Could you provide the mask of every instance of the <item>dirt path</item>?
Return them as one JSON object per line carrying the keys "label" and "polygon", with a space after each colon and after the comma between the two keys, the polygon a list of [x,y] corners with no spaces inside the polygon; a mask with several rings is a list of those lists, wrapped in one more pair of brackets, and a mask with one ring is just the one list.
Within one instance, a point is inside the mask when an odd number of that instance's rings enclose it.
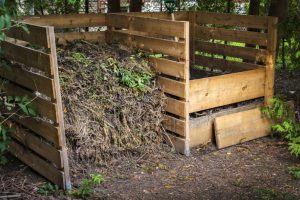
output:
{"label": "dirt path", "polygon": [[[138,157],[117,162],[110,170],[98,168],[98,171],[103,173],[106,179],[105,183],[96,189],[95,199],[300,199],[300,181],[295,179],[287,173],[287,168],[294,165],[299,164],[299,160],[290,155],[286,148],[286,144],[280,140],[269,138],[264,138],[218,151],[215,151],[214,146],[210,145],[203,149],[195,149],[192,156],[186,157],[169,153],[162,153],[158,155],[145,155]],[[0,168],[1,172],[0,179],[0,192],[17,192],[22,194],[29,199],[53,199],[53,197],[38,196],[36,192],[37,188],[46,182],[29,169],[14,159],[12,159],[9,164],[5,167]],[[81,179],[75,179],[75,185]],[[95,171],[91,169],[87,171]]]}

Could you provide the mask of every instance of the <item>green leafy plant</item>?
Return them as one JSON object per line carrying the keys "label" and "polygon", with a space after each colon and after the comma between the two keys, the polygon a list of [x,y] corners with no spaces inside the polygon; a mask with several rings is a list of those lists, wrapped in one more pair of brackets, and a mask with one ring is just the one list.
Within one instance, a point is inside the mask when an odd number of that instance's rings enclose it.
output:
{"label": "green leafy plant", "polygon": [[53,193],[58,191],[59,189],[60,188],[56,185],[48,182],[48,183],[45,184],[38,188],[37,193],[47,196],[53,194]]}
{"label": "green leafy plant", "polygon": [[77,52],[73,53],[71,54],[73,55],[71,55],[75,62],[77,62],[84,65],[86,67],[90,65],[91,63],[91,61],[87,58],[85,54]]}
{"label": "green leafy plant", "polygon": [[106,61],[108,62],[108,66],[112,67],[115,74],[119,77],[120,81],[120,83],[128,87],[139,90],[139,91],[146,92],[148,89],[151,82],[152,76],[151,74],[147,73],[143,73],[131,71],[120,67],[117,61],[111,58],[110,58]]}
{"label": "green leafy plant", "polygon": [[288,148],[291,154],[292,154],[298,157],[300,154],[300,123],[296,121],[295,114],[293,108],[288,104],[281,98],[280,97],[276,97],[272,99],[271,100],[271,106],[262,108],[262,113],[266,116],[274,121],[273,125],[271,127],[274,132],[279,134],[288,141]]}
{"label": "green leafy plant", "polygon": [[90,197],[94,194],[94,190],[95,186],[96,186],[104,182],[104,178],[103,177],[101,174],[91,174],[89,178],[84,178],[80,184],[79,188],[75,189],[72,192],[71,190],[71,194],[75,196],[81,198],[85,198],[83,199]]}
{"label": "green leafy plant", "polygon": [[288,168],[288,172],[293,175],[296,179],[300,179],[300,166],[293,166],[295,167],[290,167]]}

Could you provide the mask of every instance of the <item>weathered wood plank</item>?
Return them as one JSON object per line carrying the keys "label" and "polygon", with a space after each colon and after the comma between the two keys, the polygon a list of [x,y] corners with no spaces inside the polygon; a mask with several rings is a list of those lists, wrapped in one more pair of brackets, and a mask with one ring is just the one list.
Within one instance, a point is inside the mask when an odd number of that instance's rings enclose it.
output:
{"label": "weathered wood plank", "polygon": [[190,86],[189,111],[190,113],[231,104],[260,97],[264,96],[265,73],[265,69],[258,69],[242,72],[218,76],[200,79],[192,80],[190,82]]}
{"label": "weathered wood plank", "polygon": [[22,28],[18,26],[13,26],[10,30],[6,31],[5,32],[6,36],[16,39],[28,42],[35,45],[41,46],[47,48],[49,48],[49,39],[47,36],[47,30],[45,27],[34,25],[24,23],[24,24],[29,32],[26,31]]}
{"label": "weathered wood plank", "polygon": [[14,141],[12,141],[9,147],[9,150],[13,155],[32,168],[40,174],[48,179],[62,188],[65,188],[64,183],[64,173],[55,168],[54,166],[37,156],[21,145]]}
{"label": "weathered wood plank", "polygon": [[185,47],[185,43],[155,38],[143,36],[133,35],[131,35],[128,33],[117,31],[109,31],[106,33],[112,36],[110,36],[111,40],[108,42],[117,42],[124,43],[132,47],[132,48],[136,48],[146,50],[155,53],[161,53],[176,57],[181,57],[179,58],[185,59],[186,56],[184,51]]}
{"label": "weathered wood plank", "polygon": [[223,59],[210,57],[206,56],[196,55],[195,58],[195,64],[198,65],[210,68],[213,68],[222,70],[226,70],[234,72],[236,72],[261,68],[264,66],[260,65],[249,63],[232,61]]}
{"label": "weathered wood plank", "polygon": [[15,44],[8,42],[4,41],[0,44],[3,49],[3,53],[6,58],[10,59],[23,64],[40,70],[48,74],[48,75],[52,75],[51,66],[50,68],[51,60],[50,55],[40,51],[35,50],[30,48]]}
{"label": "weathered wood plank", "polygon": [[220,149],[240,143],[255,139],[269,135],[271,131],[271,123],[269,119],[262,117],[261,108],[256,108],[250,110],[231,114],[215,118],[215,131],[217,147]]}
{"label": "weathered wood plank", "polygon": [[186,90],[186,84],[183,82],[178,81],[163,77],[159,76],[157,80],[160,87],[163,92],[179,97],[186,98],[185,88]]}
{"label": "weathered wood plank", "polygon": [[29,16],[25,17],[24,22],[33,24],[42,25],[52,26],[56,28],[73,28],[90,27],[105,26],[105,14],[96,13],[93,13],[89,14],[75,14],[55,15],[34,16]]}
{"label": "weathered wood plank", "polygon": [[40,138],[20,127],[15,124],[11,124],[14,129],[14,131],[10,134],[13,138],[38,154],[42,157],[51,162],[53,162],[57,168],[61,169],[65,166],[63,166],[62,157],[62,152],[51,145],[45,142]]}
{"label": "weathered wood plank", "polygon": [[164,128],[168,130],[169,131],[173,132],[180,135],[184,137],[186,136],[186,127],[187,125],[185,120],[182,120],[168,115],[164,115],[164,119],[163,124]]}
{"label": "weathered wood plank", "polygon": [[58,123],[57,119],[56,110],[56,105],[47,100],[44,99],[40,97],[35,96],[32,91],[27,90],[20,87],[14,84],[8,83],[4,85],[4,88],[3,88],[7,95],[12,96],[22,96],[26,95],[32,99],[34,99],[32,102],[33,106],[36,108],[39,115],[46,118],[51,120],[56,123]]}
{"label": "weathered wood plank", "polygon": [[131,16],[120,14],[108,14],[106,20],[107,20],[106,25],[109,26],[117,28],[122,28],[129,29],[129,25],[132,31],[136,31],[145,32],[152,34],[156,34],[168,36],[184,38],[184,31],[183,33],[184,26],[184,22],[175,21],[160,19],[141,17]]}
{"label": "weathered wood plank", "polygon": [[55,95],[53,79],[25,70],[18,66],[12,65],[8,68],[9,69],[0,66],[0,76],[10,81],[18,84],[31,90],[40,92],[41,93],[46,95],[51,98],[55,99]]}
{"label": "weathered wood plank", "polygon": [[186,118],[188,111],[187,104],[186,102],[174,99],[175,98],[168,97],[167,99],[167,103],[166,108],[165,108],[167,112],[174,114],[181,117]]}
{"label": "weathered wood plank", "polygon": [[[127,15],[136,16],[152,18],[163,19],[172,20],[172,15],[166,12],[130,12],[128,13],[123,13],[121,14]],[[190,11],[178,11],[174,13],[176,22],[177,21],[188,21],[188,12]]]}
{"label": "weathered wood plank", "polygon": [[200,41],[196,41],[195,48],[196,51],[198,51],[215,54],[222,55],[226,56],[237,57],[253,61],[265,62],[266,60],[266,54],[267,54],[266,50],[262,49],[257,49],[245,47],[232,46],[230,45],[219,44],[208,42]]}
{"label": "weathered wood plank", "polygon": [[186,79],[185,69],[185,63],[183,62],[178,62],[162,58],[150,58],[149,60],[152,65],[156,71],[160,72],[160,73],[175,77],[177,78]]}
{"label": "weathered wood plank", "polygon": [[220,28],[212,28],[201,26],[196,26],[196,35],[195,37],[200,39],[207,40],[213,39],[220,40],[235,42],[239,42],[243,43],[250,44],[265,46],[267,45],[267,35],[266,33],[252,32],[247,31],[231,30]]}
{"label": "weathered wood plank", "polygon": [[196,14],[196,22],[199,24],[215,24],[233,26],[246,27],[251,28],[266,29],[267,27],[267,23],[268,17],[263,16],[243,15],[230,14],[220,13],[200,12],[195,12]]}
{"label": "weathered wood plank", "polygon": [[214,136],[214,121],[216,117],[224,116],[230,114],[248,110],[260,107],[264,104],[261,102],[256,102],[248,105],[242,106],[241,107],[225,109],[218,112],[206,115],[201,117],[195,118],[191,118],[190,120],[190,124],[189,128],[190,130],[190,144],[189,142],[190,147],[194,147],[200,145],[205,145],[213,140]]}
{"label": "weathered wood plank", "polygon": [[58,128],[47,122],[46,121],[38,120],[28,117],[21,118],[17,117],[13,117],[13,120],[16,122],[29,129],[38,135],[42,137],[48,141],[53,143],[57,148],[62,147],[61,140],[59,136],[59,133]]}
{"label": "weathered wood plank", "polygon": [[167,141],[170,145],[170,146],[174,147],[175,151],[177,152],[185,155],[188,156],[190,155],[190,149],[189,144],[187,139],[184,139],[176,136],[172,134],[168,134],[167,132],[167,136],[168,140]]}
{"label": "weathered wood plank", "polygon": [[58,40],[58,44],[64,44],[67,42],[71,42],[77,40],[84,40],[97,43],[104,42],[105,42],[105,32],[103,31],[99,32],[72,32],[60,33],[56,33],[55,35]]}

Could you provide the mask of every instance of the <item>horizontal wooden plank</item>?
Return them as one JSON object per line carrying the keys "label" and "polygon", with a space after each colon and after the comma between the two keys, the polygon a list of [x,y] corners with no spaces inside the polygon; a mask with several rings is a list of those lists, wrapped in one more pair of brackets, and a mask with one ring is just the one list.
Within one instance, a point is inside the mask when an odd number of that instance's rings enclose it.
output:
{"label": "horizontal wooden plank", "polygon": [[205,56],[196,55],[195,58],[195,64],[198,65],[210,68],[213,68],[222,70],[226,70],[234,72],[237,72],[246,70],[250,70],[260,68],[261,68],[264,66],[255,64],[242,62],[232,61],[224,59],[216,58]]}
{"label": "horizontal wooden plank", "polygon": [[178,81],[163,77],[159,76],[157,80],[160,87],[164,92],[178,97],[186,98],[186,84],[183,82]]}
{"label": "horizontal wooden plank", "polygon": [[56,33],[55,35],[58,40],[59,45],[60,44],[64,44],[66,42],[71,42],[77,40],[84,40],[96,43],[105,42],[105,32],[103,31],[99,31],[101,32],[74,32]]}
{"label": "horizontal wooden plank", "polygon": [[161,19],[150,18],[142,17],[131,16],[120,14],[108,14],[106,20],[107,20],[106,25],[112,27],[129,29],[129,26],[131,31],[135,31],[146,32],[152,34],[156,34],[168,36],[178,37],[183,38],[185,37],[184,32],[184,24],[185,22],[176,21]]}
{"label": "horizontal wooden plank", "polygon": [[21,118],[17,117],[13,117],[13,121],[14,121],[23,126],[29,129],[38,135],[42,137],[48,141],[52,143],[57,147],[62,147],[62,143],[61,138],[59,135],[59,128],[45,121],[39,120],[33,119],[35,118],[27,117]]}
{"label": "horizontal wooden plank", "polygon": [[62,156],[62,152],[51,145],[45,142],[40,138],[36,136],[28,131],[20,127],[15,124],[11,124],[14,130],[11,134],[12,137],[16,140],[24,145],[42,157],[51,162],[58,168],[61,169],[63,168]]}
{"label": "horizontal wooden plank", "polygon": [[[123,13],[121,14],[134,16],[147,17],[161,19],[165,19],[172,20],[172,16],[169,13],[165,12],[131,12],[127,13]],[[174,12],[174,17],[176,21],[187,21],[189,20],[188,15],[189,11],[178,11]]]}
{"label": "horizontal wooden plank", "polygon": [[117,42],[124,43],[132,47],[132,48],[136,48],[148,51],[155,53],[161,53],[172,56],[177,57],[184,59],[189,55],[185,55],[185,43],[183,42],[177,42],[169,40],[161,39],[150,37],[134,35],[129,35],[128,32],[114,31],[108,31],[107,34],[110,35],[110,42]]}
{"label": "horizontal wooden plank", "polygon": [[4,88],[3,88],[7,95],[12,96],[22,96],[26,95],[32,99],[34,99],[34,101],[32,103],[35,108],[36,108],[39,115],[53,121],[53,122],[58,123],[57,116],[57,112],[56,105],[53,103],[40,97],[35,96],[32,91],[27,90],[20,87],[14,84],[8,83],[4,85]]}
{"label": "horizontal wooden plank", "polygon": [[16,157],[24,163],[49,180],[56,184],[62,188],[65,188],[64,172],[60,171],[57,169],[51,164],[42,159],[33,153],[23,146],[14,141],[12,141],[9,146],[9,151]]}
{"label": "horizontal wooden plank", "polygon": [[168,97],[167,100],[167,102],[165,110],[168,112],[184,118],[186,118],[188,113],[187,106],[187,102],[182,101],[174,99],[175,98]]}
{"label": "horizontal wooden plank", "polygon": [[214,139],[214,121],[216,117],[224,116],[230,114],[234,113],[248,110],[263,106],[263,102],[255,102],[250,104],[249,104],[235,108],[232,108],[224,109],[220,111],[200,117],[194,118],[190,118],[189,125],[189,130],[190,144],[189,142],[190,147],[194,147],[200,145],[205,145],[210,142]]}
{"label": "horizontal wooden plank", "polygon": [[164,74],[178,78],[185,79],[187,78],[187,75],[185,73],[185,63],[181,62],[178,62],[162,58],[150,58],[149,60],[152,65],[156,71],[160,72],[160,73]]}
{"label": "horizontal wooden plank", "polygon": [[48,74],[48,75],[52,75],[53,71],[51,67],[51,57],[50,55],[43,52],[26,47],[8,42],[4,41],[2,42],[1,43],[1,48],[3,48],[3,53],[6,58],[10,59],[23,64],[40,70]]}
{"label": "horizontal wooden plank", "polygon": [[36,91],[37,91],[50,97],[51,98],[55,99],[54,83],[53,79],[25,70],[18,66],[12,65],[8,67],[10,68],[5,68],[2,66],[0,66],[0,76],[10,81],[18,84],[31,90]]}
{"label": "horizontal wooden plank", "polygon": [[230,14],[220,13],[200,12],[195,12],[196,16],[196,23],[199,24],[215,24],[233,26],[245,27],[252,28],[267,29],[268,25],[268,17],[263,16],[243,15]]}
{"label": "horizontal wooden plank", "polygon": [[210,40],[211,39],[221,40],[233,42],[239,42],[243,43],[250,44],[265,46],[267,45],[267,34],[265,33],[254,32],[246,31],[235,30],[231,30],[220,28],[212,28],[201,26],[196,26],[195,31],[196,29],[196,31],[195,35],[196,39]]}
{"label": "horizontal wooden plank", "polygon": [[164,118],[163,125],[166,130],[173,132],[180,135],[184,137],[186,136],[186,130],[187,122],[184,120],[179,119],[168,115],[164,115]]}
{"label": "horizontal wooden plank", "polygon": [[89,14],[75,14],[55,15],[31,16],[29,16],[25,17],[23,21],[27,23],[30,23],[39,25],[43,25],[52,26],[55,28],[71,28],[90,27],[105,26],[105,14],[97,13],[93,13]]}
{"label": "horizontal wooden plank", "polygon": [[232,45],[218,44],[209,42],[199,41],[195,41],[195,50],[198,51],[215,54],[227,56],[236,57],[253,61],[265,62],[266,61],[266,57],[267,51],[263,49],[257,49],[245,47],[231,46]]}
{"label": "horizontal wooden plank", "polygon": [[189,144],[187,139],[184,139],[176,136],[172,134],[167,133],[167,139],[168,137],[167,142],[168,142],[170,146],[174,147],[175,151],[177,152],[185,155],[188,156],[190,155],[190,149]]}
{"label": "horizontal wooden plank", "polygon": [[215,131],[217,147],[219,148],[223,148],[244,142],[266,136],[270,134],[271,130],[271,123],[269,119],[265,117],[262,117],[261,108],[256,108],[250,110],[231,114],[215,118]]}
{"label": "horizontal wooden plank", "polygon": [[190,113],[231,104],[264,96],[265,73],[265,69],[261,68],[263,69],[259,69],[236,73],[206,78],[193,80],[190,81],[190,94],[189,98],[190,102],[189,107],[189,111]]}
{"label": "horizontal wooden plank", "polygon": [[11,27],[8,31],[5,32],[6,36],[12,38],[28,42],[28,43],[40,46],[47,48],[50,48],[50,42],[48,34],[48,30],[47,27],[45,27],[34,25],[24,23],[23,25],[25,25],[28,32],[19,26],[15,26]]}

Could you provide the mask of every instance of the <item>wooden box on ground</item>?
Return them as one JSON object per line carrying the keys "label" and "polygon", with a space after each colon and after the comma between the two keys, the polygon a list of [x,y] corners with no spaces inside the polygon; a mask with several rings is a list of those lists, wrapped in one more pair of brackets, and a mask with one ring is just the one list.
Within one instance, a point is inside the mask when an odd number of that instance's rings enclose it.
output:
{"label": "wooden box on ground", "polygon": [[[64,188],[70,188],[70,183],[65,138],[62,107],[58,75],[56,52],[56,42],[61,43],[83,39],[92,42],[122,43],[131,48],[140,49],[150,54],[149,60],[154,69],[159,73],[157,81],[167,96],[164,125],[171,143],[177,151],[189,155],[190,148],[211,141],[216,133],[217,144],[220,148],[266,135],[269,131],[269,122],[260,116],[259,108],[262,104],[252,104],[234,108],[225,106],[263,97],[266,105],[273,94],[277,19],[272,17],[244,16],[190,11],[175,13],[175,20],[167,13],[139,13],[67,15],[32,17],[25,18],[23,22],[27,23],[29,34],[16,27],[7,32],[8,40],[1,43],[1,47],[4,51],[6,59],[25,65],[27,69],[16,65],[12,66],[14,73],[4,68],[0,68],[0,76],[11,82],[5,86],[10,95],[22,95],[26,94],[32,97],[40,115],[41,119],[21,119],[15,118],[11,121],[18,124],[10,150],[13,154],[42,175]],[[210,71],[217,71],[221,76],[207,76],[191,80],[190,71],[193,66]],[[43,51],[34,49],[26,43],[42,47]],[[28,67],[34,68],[42,73],[33,73]],[[251,123],[259,124],[255,129],[251,129]],[[205,116],[195,118],[199,113]]]}

